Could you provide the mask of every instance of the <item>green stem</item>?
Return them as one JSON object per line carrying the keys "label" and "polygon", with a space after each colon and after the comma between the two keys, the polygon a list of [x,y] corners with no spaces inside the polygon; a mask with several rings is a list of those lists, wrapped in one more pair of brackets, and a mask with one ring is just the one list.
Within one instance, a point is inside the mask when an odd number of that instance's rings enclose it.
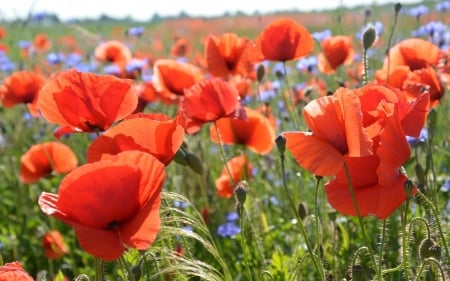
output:
{"label": "green stem", "polygon": [[239,222],[240,222],[241,233],[240,238],[241,236],[241,246],[243,255],[243,259],[249,280],[253,280],[253,275],[248,262],[248,252],[246,247],[246,243],[245,232],[246,231],[245,224],[245,220],[246,212],[245,208],[242,204],[238,203]]}
{"label": "green stem", "polygon": [[368,83],[368,64],[367,49],[364,49],[363,58],[364,72],[363,81],[364,85],[367,85]]}
{"label": "green stem", "polygon": [[314,194],[316,206],[315,204],[315,226],[316,246],[316,252],[319,259],[320,261],[321,259],[321,250],[320,248],[322,244],[321,241],[321,237],[319,227],[320,223],[319,218],[319,211],[320,203],[318,199],[318,194],[320,183],[320,179],[322,178],[317,178],[316,183],[315,194]]}
{"label": "green stem", "polygon": [[221,154],[222,160],[223,158],[224,165],[226,169],[233,187],[235,184],[233,176],[229,167],[227,163],[226,155],[225,154],[221,140],[221,137],[220,132],[217,125],[215,121],[214,120],[214,125],[217,137],[219,149]]}
{"label": "green stem", "polygon": [[434,258],[430,257],[430,258],[425,259],[420,265],[419,269],[414,280],[414,281],[418,281],[422,279],[421,278],[420,276],[426,264],[429,264],[434,263],[438,268],[439,269],[442,280],[446,281],[445,277],[444,272],[441,265],[439,261]]}
{"label": "green stem", "polygon": [[445,252],[447,261],[447,268],[449,268],[450,266],[450,259],[448,246],[446,240],[444,236],[444,232],[443,232],[441,223],[440,222],[439,215],[435,207],[431,201],[418,189],[416,195],[420,197],[420,198],[430,209],[434,218],[434,222],[437,226],[440,239],[441,242],[444,247]]}
{"label": "green stem", "polygon": [[381,239],[379,248],[378,261],[378,271],[381,272],[382,270],[382,264],[383,250],[386,233],[386,220],[383,220],[382,231],[381,235]]}
{"label": "green stem", "polygon": [[311,244],[307,236],[303,221],[300,216],[295,205],[288,189],[285,174],[284,153],[280,154],[281,161],[282,179],[283,183],[283,187],[285,191],[289,201],[290,205],[293,210],[298,222],[298,224],[300,227],[300,231],[305,241],[306,247],[307,245],[307,250],[312,260],[317,273],[319,274],[320,278],[321,281],[325,281],[324,276],[324,271],[322,267],[322,264],[317,260],[315,255],[313,254],[313,250],[311,246]]}
{"label": "green stem", "polygon": [[101,260],[97,258],[95,258],[95,268],[96,272],[95,279],[97,281],[103,281],[105,280],[104,271],[104,261]]}
{"label": "green stem", "polygon": [[378,266],[373,252],[370,246],[366,233],[363,221],[360,212],[356,198],[350,175],[350,172],[348,166],[346,162],[344,162],[344,168],[349,188],[353,205],[357,216],[358,222],[360,226],[364,242],[366,245],[369,252],[370,257],[372,261],[374,268],[376,268],[376,275],[378,280],[381,281],[382,279],[381,271],[380,271]]}
{"label": "green stem", "polygon": [[123,271],[126,272],[126,276],[127,276],[126,280],[135,281],[136,281],[131,269],[129,266],[129,265],[124,258],[123,255],[119,258],[119,263],[122,268]]}
{"label": "green stem", "polygon": [[286,109],[290,114],[295,126],[295,128],[300,128],[300,123],[298,119],[298,116],[296,108],[295,99],[294,93],[293,93],[289,83],[289,81],[287,77],[287,71],[286,62],[283,62],[284,79],[286,86],[291,98],[292,107],[292,111],[289,110],[289,107],[285,97],[284,93],[282,93],[283,100],[285,104]]}
{"label": "green stem", "polygon": [[403,210],[403,212],[401,216],[402,234],[402,265],[404,273],[404,276],[405,280],[409,280],[409,266],[408,262],[409,260],[407,255],[408,253],[407,249],[408,245],[407,235],[407,231],[406,227],[407,223],[407,217],[409,204],[409,200],[407,198]]}

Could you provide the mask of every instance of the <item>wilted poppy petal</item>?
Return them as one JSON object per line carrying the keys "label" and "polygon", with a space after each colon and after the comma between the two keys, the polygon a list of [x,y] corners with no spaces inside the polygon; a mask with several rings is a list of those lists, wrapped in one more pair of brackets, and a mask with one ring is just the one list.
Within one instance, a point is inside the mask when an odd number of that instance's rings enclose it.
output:
{"label": "wilted poppy petal", "polygon": [[298,164],[313,174],[323,176],[329,176],[336,175],[339,170],[341,169],[344,162],[344,156],[330,144],[324,140],[310,133],[300,132],[283,132],[283,136],[287,139],[286,147],[294,157]]}

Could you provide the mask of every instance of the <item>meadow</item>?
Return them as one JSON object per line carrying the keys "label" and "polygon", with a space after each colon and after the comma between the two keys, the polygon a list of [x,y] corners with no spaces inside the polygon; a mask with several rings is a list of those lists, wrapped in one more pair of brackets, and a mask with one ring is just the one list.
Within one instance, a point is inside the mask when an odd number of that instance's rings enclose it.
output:
{"label": "meadow", "polygon": [[0,280],[213,280],[218,281],[275,280],[450,280],[450,203],[450,117],[448,97],[450,86],[450,1],[440,1],[408,6],[390,5],[305,13],[293,12],[201,18],[181,17],[145,22],[112,19],[59,22],[32,13],[28,19],[0,23]]}

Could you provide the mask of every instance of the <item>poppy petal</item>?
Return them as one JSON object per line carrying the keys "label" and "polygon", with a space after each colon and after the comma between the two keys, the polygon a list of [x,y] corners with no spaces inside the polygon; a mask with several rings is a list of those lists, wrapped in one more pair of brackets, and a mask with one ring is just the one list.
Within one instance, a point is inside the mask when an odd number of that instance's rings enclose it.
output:
{"label": "poppy petal", "polygon": [[344,156],[326,141],[310,133],[300,132],[283,132],[283,136],[287,139],[286,147],[294,157],[298,164],[313,174],[323,176],[331,176],[336,175],[339,170],[341,169],[344,162]]}

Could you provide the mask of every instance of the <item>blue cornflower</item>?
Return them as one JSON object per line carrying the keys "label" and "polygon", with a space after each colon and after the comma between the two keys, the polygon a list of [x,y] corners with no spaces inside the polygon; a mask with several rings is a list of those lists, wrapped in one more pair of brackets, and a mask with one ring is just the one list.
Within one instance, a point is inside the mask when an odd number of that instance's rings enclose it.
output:
{"label": "blue cornflower", "polygon": [[31,47],[32,43],[30,41],[24,40],[22,40],[18,42],[18,44],[19,48],[23,49],[27,49],[27,48]]}
{"label": "blue cornflower", "polygon": [[440,2],[435,5],[435,10],[438,11],[446,11],[450,10],[450,1],[442,1],[444,2]]}
{"label": "blue cornflower", "polygon": [[441,191],[444,192],[449,192],[450,190],[450,179],[446,179],[440,188]]}
{"label": "blue cornflower", "polygon": [[145,28],[141,26],[136,26],[138,27],[132,27],[127,30],[127,34],[131,36],[134,36],[139,37],[144,33],[145,29]]}
{"label": "blue cornflower", "polygon": [[132,59],[126,66],[126,72],[129,73],[136,71],[140,71],[147,66],[148,66],[148,64],[147,60],[143,59],[142,60],[138,59]]}
{"label": "blue cornflower", "polygon": [[43,11],[39,12],[37,12],[32,14],[31,16],[31,20],[34,21],[39,22],[43,20],[48,16],[47,12]]}
{"label": "blue cornflower", "polygon": [[121,70],[120,67],[114,64],[109,65],[105,66],[104,65],[103,72],[106,74],[116,75],[120,75],[121,74]]}
{"label": "blue cornflower", "polygon": [[317,71],[317,69],[318,61],[317,56],[313,55],[314,56],[309,56],[298,60],[296,66],[297,71],[301,72],[304,71],[313,72]]}
{"label": "blue cornflower", "polygon": [[318,41],[321,41],[327,38],[332,36],[332,31],[329,29],[325,29],[325,30],[317,32],[314,32],[311,34],[314,39]]}
{"label": "blue cornflower", "polygon": [[47,55],[47,62],[51,65],[53,65],[58,64],[63,62],[65,58],[64,54],[60,53],[59,53],[52,52]]}
{"label": "blue cornflower", "polygon": [[239,219],[239,216],[237,212],[235,211],[231,212],[228,212],[226,216],[226,220],[229,222],[231,222],[235,221]]}
{"label": "blue cornflower", "polygon": [[423,5],[421,5],[411,8],[407,11],[409,15],[413,17],[420,18],[421,16],[429,13],[429,8],[427,6]]}
{"label": "blue cornflower", "polygon": [[239,234],[241,230],[240,227],[233,222],[226,222],[218,227],[217,232],[219,236],[224,237],[233,237],[238,234]]}
{"label": "blue cornflower", "polygon": [[427,128],[422,128],[422,129],[419,136],[417,138],[409,136],[406,136],[406,139],[408,143],[412,146],[416,146],[422,144],[426,142],[428,138],[428,132]]}
{"label": "blue cornflower", "polygon": [[64,61],[65,64],[67,68],[71,68],[76,66],[80,64],[82,62],[83,58],[81,54],[75,53],[71,53],[67,55]]}

